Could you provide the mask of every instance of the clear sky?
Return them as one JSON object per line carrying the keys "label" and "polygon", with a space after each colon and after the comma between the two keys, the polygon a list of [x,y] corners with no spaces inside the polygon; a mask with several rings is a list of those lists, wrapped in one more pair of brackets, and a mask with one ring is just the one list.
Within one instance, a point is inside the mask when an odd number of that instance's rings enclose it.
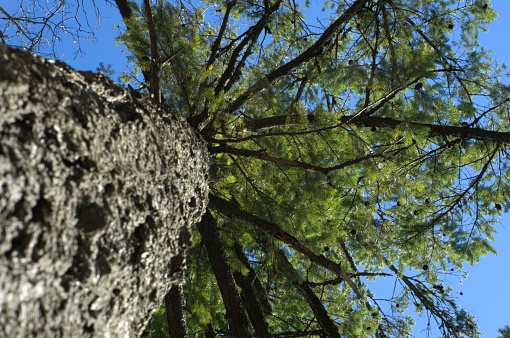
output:
{"label": "clear sky", "polygon": [[[468,277],[459,288],[464,294],[461,299],[461,303],[467,311],[473,314],[476,318],[481,331],[485,333],[484,337],[493,338],[497,337],[497,329],[510,324],[510,215],[506,214],[501,220],[497,228],[498,232],[494,246],[498,252],[498,256],[490,255],[483,258],[479,264],[469,268],[470,272]],[[481,45],[493,51],[493,58],[499,63],[506,63],[510,68],[510,46],[509,42],[510,26],[510,0],[492,0],[492,7],[497,10],[499,17],[488,27],[489,32],[481,35]],[[506,83],[510,83],[510,78]]]}
{"label": "clear sky", "polygon": [[[452,285],[456,291],[464,293],[459,298],[459,303],[470,313],[475,315],[481,331],[485,333],[484,337],[497,338],[497,329],[510,324],[510,215],[505,215],[497,227],[498,233],[496,238],[495,247],[498,252],[497,256],[492,255],[482,258],[481,262],[473,267],[466,266],[465,268],[470,271],[468,278],[463,280],[462,284]],[[74,58],[73,53],[77,46],[64,43],[58,48],[72,51],[62,58],[73,67],[80,70],[95,70],[100,61],[113,66],[116,72],[114,78],[116,79],[125,68],[127,64],[122,46],[116,46],[112,40],[118,35],[117,26],[121,19],[115,8],[110,6],[100,14],[103,16],[100,28],[96,33],[98,38],[95,43],[81,40],[81,47],[85,54]],[[510,0],[492,0],[492,6],[499,12],[499,18],[488,27],[489,32],[481,35],[481,45],[493,51],[493,56],[497,62],[510,64]],[[417,337],[427,336],[418,329],[415,333]],[[510,79],[506,82],[510,83]]]}

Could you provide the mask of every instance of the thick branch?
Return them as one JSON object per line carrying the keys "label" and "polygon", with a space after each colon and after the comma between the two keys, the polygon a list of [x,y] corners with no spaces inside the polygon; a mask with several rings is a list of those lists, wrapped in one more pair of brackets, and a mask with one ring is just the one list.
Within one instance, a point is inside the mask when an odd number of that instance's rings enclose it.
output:
{"label": "thick branch", "polygon": [[305,337],[313,337],[317,336],[321,337],[325,334],[323,330],[313,330],[311,331],[304,331],[284,332],[280,333],[273,336],[273,337],[277,338],[278,337],[284,338]]}
{"label": "thick branch", "polygon": [[[226,8],[224,16],[217,36],[211,48],[210,54],[208,59],[207,64],[205,69],[210,69],[214,64],[218,57],[218,52],[225,33],[229,22],[230,13],[233,7],[237,4],[237,0],[233,0],[228,2]],[[197,105],[197,101],[190,110],[191,114],[192,114],[188,120],[192,126],[196,128],[205,121],[209,114],[208,109],[204,109],[201,113],[196,116],[193,115],[196,113]],[[207,77],[204,77],[199,86],[197,97],[200,97],[207,85],[208,81]]]}
{"label": "thick branch", "polygon": [[288,74],[292,71],[305,63],[315,56],[319,56],[322,51],[324,46],[329,43],[333,36],[345,28],[348,23],[362,8],[369,0],[357,0],[335,21],[328,27],[317,41],[302,53],[292,60],[279,67],[266,75],[266,79],[258,82],[249,88],[241,95],[228,107],[227,111],[232,112],[236,111],[251,97],[267,86],[262,85],[267,81],[271,83],[280,78]]}
{"label": "thick branch", "polygon": [[[219,96],[222,91],[228,91],[233,84],[241,75],[241,73],[247,59],[251,53],[256,42],[263,29],[267,26],[273,14],[277,11],[283,0],[278,0],[269,8],[268,8],[257,23],[249,28],[243,35],[246,35],[243,39],[234,49],[227,66],[217,83],[215,90],[215,95]],[[209,114],[208,108],[206,107],[197,115],[190,118],[190,123],[195,127],[197,127],[203,123],[207,118]],[[222,24],[219,35],[213,46],[213,51],[218,49],[220,41],[220,37],[224,34],[224,27],[228,18],[228,14],[235,3],[234,0],[227,5],[227,11]],[[208,66],[214,63],[214,59],[217,53],[213,53],[210,57],[208,62]],[[244,53],[239,61],[238,60],[244,49]]]}
{"label": "thick branch", "polygon": [[128,0],[115,0],[115,2],[124,21],[127,19],[131,18],[133,14],[133,12],[130,5]]}
{"label": "thick branch", "polygon": [[333,262],[322,255],[318,255],[305,246],[295,237],[283,230],[276,224],[269,222],[240,209],[236,203],[222,199],[212,194],[209,194],[210,202],[209,206],[213,209],[218,211],[227,216],[243,220],[255,226],[263,231],[284,242],[298,252],[304,255],[314,263],[327,269],[339,275],[352,289],[359,298],[364,298],[357,286],[342,268],[340,264]]}
{"label": "thick branch", "polygon": [[355,117],[351,116],[344,116],[339,120],[343,123],[348,123],[360,126],[375,127],[387,127],[394,128],[404,123],[413,127],[424,128],[428,128],[430,136],[455,136],[470,139],[477,139],[487,141],[495,141],[499,143],[505,143],[510,142],[510,132],[504,132],[492,131],[479,128],[475,128],[460,126],[437,125],[431,124],[411,122],[406,122],[389,118],[366,116],[359,116]]}
{"label": "thick branch", "polygon": [[237,282],[242,288],[241,296],[245,302],[246,308],[257,337],[272,337],[271,331],[268,325],[265,317],[265,313],[271,313],[271,306],[267,297],[264,287],[257,276],[257,272],[254,270],[244,252],[243,247],[238,243],[234,243],[234,251],[237,257],[248,270],[250,272],[245,276],[241,273],[233,274]]}
{"label": "thick branch", "polygon": [[262,285],[248,259],[246,256],[242,247],[239,243],[234,243],[234,251],[237,257],[241,262],[249,271],[249,272],[246,276],[239,272],[234,272],[234,277],[236,282],[242,289],[241,295],[242,299],[246,305],[246,309],[251,322],[254,328],[257,337],[268,338],[272,337],[270,329],[265,318],[263,310],[268,313],[270,313],[271,309]]}
{"label": "thick branch", "polygon": [[[296,115],[277,115],[269,117],[244,121],[244,127],[253,132],[260,131],[267,129],[287,126],[296,125],[304,122],[300,116]],[[307,115],[308,122],[312,123],[316,120],[314,115]]]}
{"label": "thick branch", "polygon": [[253,287],[257,300],[260,305],[263,312],[267,313],[271,313],[272,309],[271,305],[267,297],[267,294],[265,288],[262,283],[258,277],[257,273],[251,265],[247,257],[246,256],[242,247],[239,243],[234,243],[234,250],[236,255],[241,262],[249,271],[247,277],[249,282]]}
{"label": "thick branch", "polygon": [[277,259],[282,263],[280,265],[291,282],[294,286],[301,294],[312,310],[320,325],[328,337],[340,337],[337,326],[330,317],[321,301],[313,291],[308,284],[302,281],[292,265],[287,259],[280,249],[276,250]]}
{"label": "thick branch", "polygon": [[165,304],[169,335],[170,338],[187,338],[188,336],[186,318],[184,311],[185,301],[181,285],[173,285],[168,293],[165,297]]}
{"label": "thick branch", "polygon": [[[223,90],[228,90],[227,86],[227,82],[236,72],[238,73],[243,66],[247,56],[251,53],[252,45],[256,42],[258,37],[268,23],[271,17],[278,9],[283,0],[278,0],[265,12],[257,23],[249,28],[245,35],[244,39],[240,43],[234,50],[230,58],[229,64],[228,64],[226,69],[221,76],[215,89],[216,96]],[[238,62],[241,53],[246,47],[246,51],[241,60]]]}
{"label": "thick branch", "polygon": [[[130,19],[132,19],[134,14],[128,0],[115,0],[115,2],[117,6],[128,31],[129,31],[129,23]],[[142,70],[142,75],[146,84],[150,84],[151,82],[151,76],[150,72],[149,72]],[[138,59],[138,64],[141,64],[144,60]]]}
{"label": "thick branch", "polygon": [[144,0],[144,7],[147,25],[148,26],[150,42],[151,54],[150,82],[150,91],[152,94],[154,99],[157,103],[161,103],[160,79],[159,78],[160,67],[160,63],[157,43],[156,30],[153,18],[150,2],[149,0]]}
{"label": "thick branch", "polygon": [[261,308],[256,296],[256,295],[250,282],[250,278],[244,276],[241,272],[235,271],[233,274],[236,282],[241,288],[241,297],[246,307],[247,312],[251,322],[253,326],[257,337],[268,338],[272,337],[270,330],[264,315],[261,310]]}
{"label": "thick branch", "polygon": [[384,153],[373,153],[354,159],[329,167],[322,167],[296,160],[284,159],[268,155],[262,150],[253,150],[229,147],[227,146],[218,146],[211,149],[211,153],[227,153],[240,156],[251,157],[277,164],[300,168],[307,170],[319,172],[326,175],[331,172],[345,168],[352,165],[357,164],[366,160],[384,156]]}
{"label": "thick branch", "polygon": [[[353,124],[359,126],[383,128],[395,128],[402,124],[406,124],[412,127],[425,128],[429,129],[429,136],[455,136],[470,139],[476,139],[486,141],[495,141],[499,143],[506,143],[510,142],[510,132],[492,131],[480,128],[476,128],[468,126],[461,126],[439,125],[406,121],[398,120],[392,118],[369,116],[364,116],[358,115],[352,116],[346,115],[339,119],[340,125],[349,124]],[[246,128],[252,131],[259,131],[264,129],[281,127],[299,123],[299,118],[290,118],[284,115],[279,115],[245,122]],[[313,123],[313,117],[308,117],[309,121]]]}
{"label": "thick branch", "polygon": [[202,219],[198,224],[198,228],[204,244],[214,273],[217,281],[226,311],[226,315],[229,322],[230,329],[234,337],[251,337],[248,331],[248,321],[242,301],[240,296],[231,270],[228,264],[226,254],[216,225],[216,221],[210,212],[207,210]]}

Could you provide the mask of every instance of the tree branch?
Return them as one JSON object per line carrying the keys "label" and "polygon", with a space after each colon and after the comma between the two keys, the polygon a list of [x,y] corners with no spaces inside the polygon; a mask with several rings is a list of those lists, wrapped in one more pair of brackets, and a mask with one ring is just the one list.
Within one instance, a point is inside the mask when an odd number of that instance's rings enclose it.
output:
{"label": "tree branch", "polygon": [[283,230],[277,225],[257,217],[246,211],[240,209],[240,208],[236,203],[222,199],[210,193],[209,196],[209,207],[227,216],[243,220],[255,226],[261,230],[284,242],[298,252],[307,257],[311,261],[324,268],[337,274],[351,287],[354,292],[360,299],[364,299],[363,295],[357,286],[342,268],[340,264],[334,262],[322,255],[318,255],[305,246],[295,237]]}
{"label": "tree branch", "polygon": [[[500,143],[506,143],[510,142],[510,132],[492,131],[480,128],[472,127],[473,123],[471,123],[467,126],[459,126],[441,125],[404,121],[391,118],[371,116],[366,116],[358,115],[346,115],[341,117],[338,125],[332,126],[332,128],[347,124],[353,124],[359,126],[383,128],[395,128],[402,124],[407,124],[413,127],[428,128],[430,137],[439,136],[455,136],[470,139],[476,139],[484,141],[494,141]],[[279,116],[274,116],[245,122],[245,126],[252,131],[259,131],[264,129],[280,127],[299,123],[299,119],[283,115]],[[508,102],[508,99],[494,107],[488,109],[482,116]],[[310,116],[308,121],[313,122],[314,118]],[[274,136],[272,134],[262,136]],[[221,140],[227,142],[230,140]]]}
{"label": "tree branch", "polygon": [[150,2],[149,0],[144,0],[144,7],[147,25],[148,26],[150,42],[151,54],[150,82],[150,90],[152,94],[154,99],[157,103],[161,103],[161,95],[159,74],[160,70],[160,64],[157,41],[155,24],[154,24],[152,12]]}
{"label": "tree branch", "polygon": [[[239,73],[241,68],[242,68],[247,57],[250,53],[253,45],[264,28],[268,23],[271,17],[278,9],[283,0],[277,0],[262,16],[256,24],[250,27],[246,33],[245,37],[234,50],[231,56],[227,67],[220,78],[215,89],[215,94],[219,95],[222,90],[228,90],[228,85],[227,81],[233,77],[235,73]],[[242,51],[246,48],[245,53],[241,61],[237,61]]]}
{"label": "tree branch", "polygon": [[457,327],[455,326],[453,321],[448,320],[440,309],[430,300],[426,297],[410,279],[410,278],[400,273],[396,267],[384,257],[383,258],[388,268],[395,273],[395,275],[399,276],[406,285],[421,302],[425,307],[431,313],[439,320],[446,329],[451,337],[459,337],[457,331]]}
{"label": "tree branch", "polygon": [[287,259],[280,249],[275,250],[277,259],[281,262],[282,271],[289,279],[292,284],[301,294],[312,310],[321,327],[327,335],[327,337],[340,337],[337,326],[330,317],[321,301],[306,282],[301,281],[298,274],[292,265]]}
{"label": "tree branch", "polygon": [[[133,17],[134,14],[128,0],[115,0],[115,2],[120,13],[127,30],[129,31],[129,22]],[[151,82],[151,76],[150,72],[149,72],[142,70],[142,75],[146,84],[150,84]],[[138,58],[138,64],[142,64],[143,60],[140,58]]]}
{"label": "tree branch", "polygon": [[200,233],[208,255],[223,301],[226,310],[226,314],[233,336],[241,338],[246,337],[252,337],[248,331],[249,322],[246,316],[245,308],[240,297],[232,272],[228,264],[225,250],[222,244],[220,236],[216,225],[216,221],[208,209],[198,224],[198,229]]}
{"label": "tree branch", "polygon": [[165,303],[166,315],[168,326],[168,332],[170,338],[187,338],[188,336],[186,318],[186,316],[184,312],[185,302],[184,296],[182,290],[182,285],[173,285],[168,293],[165,297],[164,302]]}
{"label": "tree branch", "polygon": [[249,262],[248,258],[246,256],[242,247],[239,243],[234,243],[234,251],[236,255],[241,262],[249,271],[247,278],[250,285],[253,285],[254,290],[258,302],[262,307],[263,311],[270,314],[272,309],[267,296],[265,289],[260,280],[257,276],[257,272],[253,268]]}
{"label": "tree branch", "polygon": [[332,39],[334,35],[341,31],[347,24],[369,0],[356,0],[342,15],[327,28],[316,42],[302,53],[292,60],[284,64],[266,75],[265,80],[259,81],[250,87],[233,102],[228,106],[227,111],[232,112],[237,111],[250,97],[267,87],[263,84],[267,81],[271,83],[279,78],[288,74],[293,70],[305,63],[315,56],[319,55],[323,47]]}
{"label": "tree branch", "polygon": [[255,150],[235,148],[221,145],[220,146],[214,147],[210,149],[211,154],[220,153],[227,153],[235,155],[255,158],[281,165],[285,165],[291,167],[295,167],[303,169],[322,173],[326,175],[331,172],[345,168],[352,165],[360,163],[366,160],[380,157],[384,157],[385,153],[373,153],[357,158],[329,167],[322,167],[303,162],[296,160],[283,159],[267,155],[264,150]]}
{"label": "tree branch", "polygon": [[115,2],[124,21],[127,19],[131,18],[133,16],[133,12],[130,5],[128,0],[115,0]]}
{"label": "tree branch", "polygon": [[450,126],[411,122],[397,120],[390,118],[367,116],[344,116],[340,118],[340,122],[345,123],[354,124],[359,126],[376,127],[387,127],[394,128],[404,123],[414,127],[428,128],[429,132],[429,136],[453,136],[462,137],[468,139],[477,139],[485,141],[495,141],[499,143],[506,143],[510,142],[510,132],[503,132],[493,131],[477,128],[472,128],[465,126]]}

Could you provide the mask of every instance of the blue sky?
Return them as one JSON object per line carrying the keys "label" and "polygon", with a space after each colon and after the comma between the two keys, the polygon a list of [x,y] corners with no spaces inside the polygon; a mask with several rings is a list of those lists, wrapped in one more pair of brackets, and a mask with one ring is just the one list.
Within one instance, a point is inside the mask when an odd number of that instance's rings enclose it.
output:
{"label": "blue sky", "polygon": [[[485,333],[484,337],[497,337],[497,329],[510,324],[510,289],[508,280],[510,279],[510,215],[505,215],[497,227],[498,233],[496,238],[495,247],[498,252],[498,256],[490,255],[482,258],[481,262],[473,267],[466,266],[465,268],[470,271],[469,276],[460,285],[452,280],[454,289],[464,294],[459,299],[459,303],[470,313],[475,315],[481,331]],[[100,29],[96,31],[97,37],[96,42],[81,40],[81,47],[85,54],[74,58],[73,53],[77,46],[68,41],[63,42],[57,49],[62,50],[70,50],[69,55],[61,57],[73,67],[80,70],[95,70],[99,63],[112,64],[116,72],[113,78],[117,78],[122,70],[126,70],[126,61],[122,46],[117,46],[112,42],[119,32],[116,27],[120,21],[120,16],[114,7],[103,7]],[[509,41],[510,29],[510,0],[492,0],[492,7],[498,11],[500,17],[488,27],[489,32],[481,35],[481,45],[488,49],[493,50],[493,57],[497,62],[510,64],[510,45]],[[427,336],[418,329],[414,331],[417,337]],[[6,10],[11,6],[5,5]]]}
{"label": "blue sky", "polygon": [[[509,309],[510,299],[510,215],[503,216],[498,227],[498,232],[494,246],[498,252],[498,256],[490,255],[483,258],[479,264],[469,268],[470,272],[468,277],[458,288],[464,292],[460,302],[467,311],[475,315],[481,331],[489,338],[497,337],[497,329],[510,324],[510,313]],[[493,51],[493,57],[499,63],[505,63],[510,66],[510,46],[507,41],[510,33],[510,0],[492,0],[492,7],[498,11],[499,17],[488,27],[489,32],[481,36],[481,45]]]}

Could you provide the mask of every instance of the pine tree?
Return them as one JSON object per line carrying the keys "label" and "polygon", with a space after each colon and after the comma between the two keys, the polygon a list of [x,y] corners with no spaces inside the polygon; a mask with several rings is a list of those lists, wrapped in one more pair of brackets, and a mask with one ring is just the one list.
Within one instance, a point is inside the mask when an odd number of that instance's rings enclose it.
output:
{"label": "pine tree", "polygon": [[[323,12],[317,12],[309,1],[300,2],[277,0],[254,2],[237,0],[192,2],[115,0],[127,28],[118,40],[129,49],[136,72],[122,76],[125,82],[142,83],[137,89],[182,113],[207,142],[211,156],[209,210],[194,230],[193,244],[188,253],[187,281],[182,291],[186,304],[168,298],[167,307],[184,305],[188,331],[161,327],[164,306],[157,312],[146,334],[154,337],[168,329],[171,336],[300,337],[409,337],[414,323],[410,311],[424,315],[447,337],[480,337],[475,319],[457,305],[459,293],[449,284],[452,279],[463,276],[463,263],[473,264],[490,251],[497,217],[509,208],[508,162],[509,150],[508,88],[501,81],[505,69],[494,64],[488,52],[478,45],[478,33],[497,15],[488,1],[349,0],[323,2]],[[391,280],[395,288],[384,293],[371,287],[382,279]]]}
{"label": "pine tree", "polygon": [[[322,20],[308,17],[312,5],[277,1],[255,4],[239,2],[208,2],[209,9],[159,1],[152,9],[153,25],[149,24],[146,8],[134,7],[121,40],[133,53],[133,60],[145,73],[152,71],[147,61],[154,45],[149,32],[156,32],[159,57],[157,64],[164,102],[180,110],[208,141],[214,165],[211,173],[210,214],[197,228],[194,245],[189,254],[188,280],[184,291],[189,310],[188,321],[191,336],[200,336],[211,327],[219,334],[239,329],[237,336],[409,336],[413,321],[405,310],[409,308],[433,317],[445,336],[478,336],[475,320],[456,305],[457,292],[445,283],[451,275],[459,275],[463,262],[475,263],[483,255],[492,251],[494,217],[507,207],[504,159],[507,155],[506,88],[497,81],[501,70],[495,69],[487,53],[477,45],[477,32],[496,15],[485,2],[355,1],[341,4],[325,1]],[[371,291],[367,281],[390,277],[399,287],[383,297]]]}
{"label": "pine tree", "polygon": [[510,328],[507,324],[506,326],[498,330],[499,335],[498,338],[505,338],[510,337]]}

